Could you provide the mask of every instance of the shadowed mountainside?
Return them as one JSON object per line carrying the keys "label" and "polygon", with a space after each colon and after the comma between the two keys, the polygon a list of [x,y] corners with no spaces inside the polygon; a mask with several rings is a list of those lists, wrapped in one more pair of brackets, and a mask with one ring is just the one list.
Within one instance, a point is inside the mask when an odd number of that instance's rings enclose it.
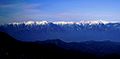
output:
{"label": "shadowed mountainside", "polygon": [[[0,59],[91,59],[89,58],[96,59],[108,59],[112,58],[115,59],[120,58],[119,55],[120,57],[119,51],[120,43],[111,42],[107,41],[101,42],[91,41],[78,43],[74,42],[68,43],[62,41],[58,39],[54,40],[39,41],[33,42],[25,42],[19,41],[13,38],[7,34],[2,32],[0,32]],[[101,51],[98,49],[101,49],[104,48],[102,52],[103,53],[106,51],[110,52],[112,49],[112,53],[106,53],[104,54],[106,55],[97,55],[98,51]],[[93,52],[88,52],[91,51]],[[93,50],[92,48],[93,46]],[[104,46],[106,47],[103,47]],[[107,50],[106,49],[107,47]],[[118,52],[115,52],[116,51]]]}

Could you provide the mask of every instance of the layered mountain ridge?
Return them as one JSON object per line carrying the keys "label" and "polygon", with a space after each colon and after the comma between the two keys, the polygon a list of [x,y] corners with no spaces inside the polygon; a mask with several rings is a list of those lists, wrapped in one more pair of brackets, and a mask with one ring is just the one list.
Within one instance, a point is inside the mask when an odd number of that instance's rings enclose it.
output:
{"label": "layered mountain ridge", "polygon": [[3,32],[0,32],[0,53],[1,51],[0,56],[0,58],[3,59],[11,59],[9,58],[14,59],[42,59],[40,58],[45,59],[68,59],[66,58],[71,59],[91,59],[89,58],[94,59],[119,59],[120,57],[120,42],[104,41],[93,41],[77,42],[65,42],[59,39],[47,40],[43,41],[29,42],[25,42],[17,40],[7,34]]}
{"label": "layered mountain ridge", "polygon": [[60,24],[58,25],[62,24],[60,25],[69,24],[80,24],[78,25],[83,24],[101,24],[114,23],[120,23],[116,21],[109,21],[97,20],[86,21],[88,20],[85,21],[80,21],[76,22],[72,21],[56,21],[50,22],[52,21],[28,21],[22,22],[18,22],[8,23],[11,24],[21,24],[30,25],[35,24],[39,25],[52,23],[55,24]]}
{"label": "layered mountain ridge", "polygon": [[88,21],[72,22],[68,22],[62,21],[56,22],[40,21],[29,21],[27,22],[17,22],[6,24],[0,26],[0,31],[4,31],[6,32],[17,39],[28,41],[31,40],[29,41],[39,40],[43,39],[41,40],[54,39],[62,39],[64,41],[80,41],[95,40],[105,40],[120,41],[119,38],[120,40],[119,34],[120,36],[120,24],[119,22],[115,22],[99,21]]}

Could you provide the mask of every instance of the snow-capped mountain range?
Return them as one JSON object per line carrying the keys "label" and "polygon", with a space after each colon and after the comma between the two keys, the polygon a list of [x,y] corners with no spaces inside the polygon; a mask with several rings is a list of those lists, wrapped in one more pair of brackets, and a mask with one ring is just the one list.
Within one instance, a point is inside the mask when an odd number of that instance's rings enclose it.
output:
{"label": "snow-capped mountain range", "polygon": [[69,21],[70,22],[66,21],[58,21],[54,22],[42,21],[32,21],[20,22],[16,22],[10,23],[8,24],[13,24],[18,25],[19,24],[32,25],[32,24],[43,25],[50,23],[63,25],[66,24],[79,24],[77,25],[84,24],[104,24],[111,23],[115,23],[115,21],[108,21],[98,20],[96,21],[81,21],[77,22]]}
{"label": "snow-capped mountain range", "polygon": [[7,24],[1,25],[0,27],[0,31],[4,31],[8,33],[12,36],[16,38],[17,39],[28,41],[44,40],[51,39],[62,39],[64,41],[79,41],[94,40],[105,40],[120,41],[120,36],[119,38],[120,32],[120,24],[119,22],[107,21],[97,20],[99,21],[87,21],[71,22],[59,21],[55,22],[41,21],[35,21],[19,22],[15,22]]}

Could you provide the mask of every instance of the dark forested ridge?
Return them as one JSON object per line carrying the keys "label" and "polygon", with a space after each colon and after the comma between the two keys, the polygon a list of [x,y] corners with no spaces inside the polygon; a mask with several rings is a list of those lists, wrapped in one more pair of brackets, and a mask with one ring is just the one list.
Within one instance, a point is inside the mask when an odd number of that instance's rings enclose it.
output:
{"label": "dark forested ridge", "polygon": [[[111,58],[115,59],[120,58],[120,43],[116,42],[117,43],[108,41],[100,42],[91,41],[78,43],[74,42],[68,43],[62,41],[58,39],[54,40],[39,41],[37,42],[25,42],[19,41],[13,38],[7,34],[3,32],[0,32],[0,59],[111,59]],[[90,51],[92,52],[89,52]]]}

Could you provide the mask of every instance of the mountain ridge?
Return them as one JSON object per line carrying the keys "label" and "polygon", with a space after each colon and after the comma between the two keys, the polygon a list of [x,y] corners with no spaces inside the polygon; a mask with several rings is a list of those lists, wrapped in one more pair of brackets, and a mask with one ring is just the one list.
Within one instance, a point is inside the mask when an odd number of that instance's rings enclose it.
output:
{"label": "mountain ridge", "polygon": [[[119,34],[120,36],[120,23],[109,23],[105,24],[101,23],[93,24],[75,24],[70,22],[69,24],[67,23],[62,22],[65,24],[63,25],[62,26],[60,22],[59,24],[57,23],[55,24],[50,22],[42,21],[44,22],[39,24],[43,24],[41,25],[37,25],[37,24],[33,22],[28,23],[29,25],[24,24],[25,23],[17,24],[9,24],[1,25],[0,27],[0,31],[3,31],[9,34],[13,37],[20,40],[27,41],[33,41],[40,40],[40,41],[48,39],[62,39],[64,41],[71,41],[75,42],[74,41],[78,42],[80,41],[95,40],[105,40],[120,41],[119,38],[120,40]],[[32,23],[32,25],[30,25],[30,24]],[[73,40],[74,39],[76,40]]]}
{"label": "mountain ridge", "polygon": [[77,21],[79,22],[71,21],[30,21],[18,22],[8,23],[10,24],[19,25],[19,24],[32,25],[32,24],[43,25],[50,23],[61,25],[68,24],[92,24],[90,25],[95,24],[102,24],[115,23],[120,23],[120,22],[116,21],[107,21],[99,20],[95,20],[87,21],[89,20],[85,20],[83,21]]}
{"label": "mountain ridge", "polygon": [[[7,34],[3,32],[0,32],[1,37],[0,38],[0,58],[3,59],[3,58],[6,59],[14,58],[21,59],[21,58],[24,59],[42,59],[40,58],[47,59],[57,59],[55,58],[59,59],[63,58],[62,59],[70,58],[68,59],[91,59],[89,58],[96,59],[115,59],[113,58],[119,59],[120,57],[120,43],[112,42],[110,40],[108,45],[108,41],[103,41],[99,42],[95,41],[94,42],[90,41],[78,43],[73,42],[75,43],[70,42],[72,43],[67,43],[63,41],[62,41],[59,39],[50,40],[35,42],[26,42],[17,40],[13,38]],[[100,44],[102,47],[101,48],[97,48],[100,47]],[[102,45],[101,44],[101,43],[105,43],[103,44]],[[60,43],[65,43],[63,44]],[[57,45],[56,43],[57,41]],[[107,43],[107,47],[106,45]],[[92,47],[92,51],[91,49]],[[102,48],[102,52],[101,50]],[[97,52],[98,51],[100,52]]]}

